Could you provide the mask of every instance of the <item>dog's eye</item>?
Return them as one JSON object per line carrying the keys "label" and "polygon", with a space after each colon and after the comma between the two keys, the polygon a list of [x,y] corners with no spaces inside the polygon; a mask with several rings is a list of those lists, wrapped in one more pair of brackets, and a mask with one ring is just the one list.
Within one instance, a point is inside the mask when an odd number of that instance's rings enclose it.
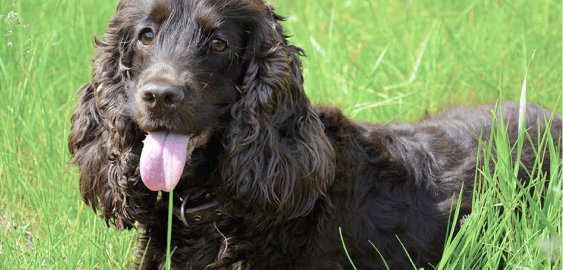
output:
{"label": "dog's eye", "polygon": [[145,45],[148,46],[154,44],[155,40],[155,36],[151,29],[147,29],[142,31],[140,36],[140,40],[144,46]]}
{"label": "dog's eye", "polygon": [[227,47],[227,43],[224,41],[220,39],[215,39],[211,40],[209,44],[210,44],[210,48],[214,51],[220,52],[225,50]]}

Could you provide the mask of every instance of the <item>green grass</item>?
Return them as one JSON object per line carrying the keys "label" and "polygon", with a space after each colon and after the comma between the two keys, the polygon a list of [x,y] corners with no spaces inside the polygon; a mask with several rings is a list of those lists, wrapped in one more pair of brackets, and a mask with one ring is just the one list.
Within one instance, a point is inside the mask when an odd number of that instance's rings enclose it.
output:
{"label": "green grass", "polygon": [[[515,146],[509,145],[506,129],[501,128],[491,134],[497,140],[482,144],[481,150],[487,156],[491,156],[491,150],[495,149],[498,154],[495,171],[488,171],[488,158],[478,168],[479,175],[475,179],[482,184],[475,187],[476,195],[473,199],[473,213],[463,218],[461,232],[457,235],[451,235],[445,250],[443,259],[437,269],[450,269],[453,264],[463,269],[557,269],[561,267],[560,233],[561,195],[561,167],[552,166],[549,176],[543,175],[533,178],[528,186],[523,187],[517,179],[517,174],[537,174],[537,171],[527,172],[515,168],[509,154]],[[548,133],[539,138],[540,143],[536,151],[547,150],[553,159],[551,165],[561,164],[561,149],[553,149],[553,140]],[[536,167],[541,167],[543,156],[539,154],[535,161]],[[524,131],[522,139],[527,140],[531,138]],[[555,180],[546,185],[547,176]],[[501,120],[498,125],[505,126]]]}
{"label": "green grass", "polygon": [[[508,100],[518,101],[529,60],[536,51],[527,74],[527,101],[561,112],[562,70],[561,2],[545,0],[484,0],[366,1],[326,0],[300,1],[278,0],[279,13],[290,17],[284,25],[292,37],[292,43],[306,50],[308,57],[304,59],[306,89],[311,101],[341,107],[349,116],[361,121],[382,122],[396,121],[412,122],[445,106],[464,103],[487,103]],[[95,33],[101,36],[115,8],[115,1],[108,3],[93,0],[61,1],[18,0],[15,7],[7,0],[0,3],[0,14],[7,16],[11,10],[19,14],[20,26],[9,26],[7,17],[0,19],[0,189],[0,269],[106,269],[127,268],[126,264],[134,259],[132,248],[136,243],[134,231],[118,233],[82,203],[79,193],[76,169],[65,165],[70,159],[66,145],[76,90],[91,77],[92,38]],[[507,269],[561,269],[561,180],[560,160],[552,161],[551,183],[545,192],[544,205],[538,205],[539,189],[531,195],[515,185],[514,166],[502,158],[495,172],[483,171],[479,178],[483,185],[474,199],[475,211],[463,223],[462,233],[452,236],[439,269],[495,269],[500,261],[505,261]],[[484,145],[482,152],[494,148],[507,152],[508,146],[498,139],[499,145]],[[549,138],[544,138],[548,150],[560,153],[550,147]],[[514,207],[522,210],[522,218],[513,212]],[[541,188],[543,179],[534,179],[536,186]]]}

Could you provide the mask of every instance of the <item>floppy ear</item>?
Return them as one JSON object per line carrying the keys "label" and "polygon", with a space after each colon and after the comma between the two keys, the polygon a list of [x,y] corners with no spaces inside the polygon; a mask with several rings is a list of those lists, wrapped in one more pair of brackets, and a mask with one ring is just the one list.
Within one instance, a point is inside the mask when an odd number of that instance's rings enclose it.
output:
{"label": "floppy ear", "polygon": [[334,150],[324,132],[324,128],[317,116],[312,110],[310,103],[304,92],[299,56],[304,53],[301,49],[288,44],[283,28],[279,23],[283,18],[274,13],[271,7],[267,5],[265,15],[248,26],[249,40],[244,56],[249,62],[244,80],[240,98],[233,106],[231,112],[232,119],[224,136],[225,154],[221,159],[224,182],[220,190],[221,196],[225,201],[221,203],[235,216],[242,216],[255,227],[265,228],[269,224],[280,224],[292,218],[307,215],[333,179],[333,166]]}
{"label": "floppy ear", "polygon": [[104,41],[95,39],[95,45],[98,51],[93,63],[93,81],[85,84],[78,90],[77,95],[79,99],[76,110],[71,119],[72,127],[68,139],[68,147],[73,159],[71,164],[78,164],[80,176],[80,190],[84,201],[94,209],[103,208],[101,216],[105,218],[107,224],[112,223],[120,230],[134,227],[134,221],[141,217],[148,204],[156,202],[156,195],[146,189],[141,181],[138,166],[142,144],[145,134],[137,128],[125,106],[127,97],[126,90],[126,81],[128,77],[128,66],[131,53],[129,48],[130,40],[129,28],[119,19],[125,15],[118,12],[113,18],[107,31],[104,36]]}

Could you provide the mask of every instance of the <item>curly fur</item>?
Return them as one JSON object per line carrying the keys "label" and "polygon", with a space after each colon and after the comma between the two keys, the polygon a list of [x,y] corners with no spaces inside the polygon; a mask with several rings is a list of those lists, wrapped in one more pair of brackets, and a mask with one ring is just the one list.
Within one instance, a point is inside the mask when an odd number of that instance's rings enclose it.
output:
{"label": "curly fur", "polygon": [[[149,132],[166,129],[186,134],[197,134],[207,129],[213,133],[205,143],[194,150],[174,191],[181,195],[193,188],[210,188],[228,217],[217,221],[188,228],[177,219],[173,219],[172,262],[174,269],[351,269],[340,240],[340,228],[350,256],[359,269],[385,269],[384,263],[368,241],[373,242],[391,269],[406,269],[412,267],[403,246],[419,268],[440,261],[448,224],[452,198],[463,187],[460,215],[469,214],[480,134],[486,142],[493,126],[490,108],[455,108],[412,125],[381,125],[353,122],[335,108],[311,105],[303,89],[300,58],[304,52],[289,43],[272,5],[258,0],[192,0],[182,1],[160,0],[121,0],[102,40],[94,39],[98,52],[93,62],[93,79],[78,90],[79,100],[71,120],[73,124],[67,144],[80,173],[80,191],[85,202],[119,230],[135,228],[135,221],[144,232],[140,240],[137,263],[144,269],[162,268],[165,261],[168,192],[160,198],[141,181],[139,165],[143,142]],[[142,87],[158,81],[182,89],[185,98],[173,112],[151,112],[139,98]],[[551,112],[530,104],[527,115],[527,127],[541,126],[540,132],[544,131]],[[511,141],[517,138],[518,105],[505,103],[503,109]],[[530,128],[531,141],[524,145],[522,162],[530,170],[535,157],[531,144],[537,145],[538,128]],[[147,28],[154,29],[156,37],[153,46],[142,46],[139,35]],[[227,42],[227,52],[212,52],[207,45],[210,40],[219,37]],[[555,139],[561,132],[561,115],[555,115],[550,129]],[[550,156],[546,153],[543,171],[548,169]]]}

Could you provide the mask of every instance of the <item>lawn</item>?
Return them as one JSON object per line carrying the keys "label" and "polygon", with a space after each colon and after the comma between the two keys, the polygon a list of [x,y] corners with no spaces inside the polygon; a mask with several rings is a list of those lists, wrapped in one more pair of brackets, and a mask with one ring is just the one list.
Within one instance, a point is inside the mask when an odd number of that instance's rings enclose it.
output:
{"label": "lawn", "polygon": [[[494,105],[498,101],[518,101],[527,71],[527,101],[562,113],[562,9],[560,1],[540,0],[420,0],[323,0],[301,1],[277,0],[278,13],[289,17],[284,24],[293,44],[303,48],[308,56],[303,59],[306,92],[313,102],[341,107],[348,116],[357,120],[375,122],[414,122],[445,107],[465,103]],[[81,202],[76,168],[67,166],[70,156],[66,147],[76,90],[91,77],[91,60],[95,53],[92,43],[94,35],[101,36],[115,10],[116,1],[74,0],[55,1],[25,0],[3,0],[0,4],[0,105],[0,269],[126,269],[128,262],[134,259],[135,230],[118,233]],[[461,234],[450,236],[440,269],[498,269],[500,264],[507,269],[561,269],[561,161],[556,158],[552,163],[551,182],[540,205],[538,192],[529,195],[516,185],[509,161],[499,163],[495,172],[479,172],[483,187],[474,199],[475,212],[464,220]],[[490,147],[506,152],[509,147],[501,142]],[[539,177],[532,183],[542,187],[546,177]],[[514,208],[520,208],[522,215],[515,214]],[[503,138],[502,129],[496,136]]]}

